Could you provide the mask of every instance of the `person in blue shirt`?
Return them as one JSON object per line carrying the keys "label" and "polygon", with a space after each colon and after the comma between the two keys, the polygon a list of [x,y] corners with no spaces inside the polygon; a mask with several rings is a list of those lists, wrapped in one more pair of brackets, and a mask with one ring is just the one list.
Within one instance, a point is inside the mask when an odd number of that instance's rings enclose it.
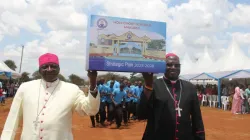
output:
{"label": "person in blue shirt", "polygon": [[137,109],[137,105],[140,99],[141,94],[143,89],[142,83],[140,80],[138,85],[138,83],[137,80],[134,84],[134,89],[133,87],[134,94],[133,95],[134,99],[133,97],[132,109],[132,113],[133,113],[132,119],[135,120],[137,119],[136,111]]}
{"label": "person in blue shirt", "polygon": [[112,101],[111,96],[114,90],[114,89],[113,85],[114,87],[114,81],[110,81],[110,85],[108,86],[107,84],[107,98],[106,96],[107,100],[106,98],[107,104],[107,109],[108,115],[108,119],[107,119],[110,124],[111,125],[113,121],[114,117],[114,105]]}
{"label": "person in blue shirt", "polygon": [[125,125],[127,125],[127,121],[128,123],[130,119],[130,116],[132,113],[133,108],[132,107],[133,102],[134,98],[134,94],[133,87],[131,87],[131,85],[130,81],[124,80],[124,83],[126,87],[125,88],[127,92],[127,95],[125,99],[126,103],[125,104],[125,109],[123,111],[123,117]]}
{"label": "person in blue shirt", "polygon": [[[114,83],[119,82],[115,80],[115,76],[113,76],[112,75],[111,80],[107,81],[107,86],[110,86],[110,84],[113,80]],[[118,86],[118,88],[119,88],[119,87]]]}
{"label": "person in blue shirt", "polygon": [[106,85],[105,84],[105,79],[103,78],[101,78],[100,83],[99,87],[98,85],[98,90],[100,94],[101,98],[100,99],[100,110],[99,108],[100,116],[100,123],[103,128],[105,125],[104,123],[106,119],[106,111],[105,109],[107,105],[106,100],[107,102],[108,90],[108,89]]}
{"label": "person in blue shirt", "polygon": [[113,81],[114,81],[114,86],[112,87],[116,88],[120,88],[120,83],[123,83],[124,79],[124,77],[123,77],[118,81],[116,81],[114,76],[111,78],[112,79],[107,82],[107,86],[110,86],[110,82]]}
{"label": "person in blue shirt", "polygon": [[114,88],[119,88],[121,83],[125,82],[124,81],[124,79],[123,76],[120,80],[114,83]]}
{"label": "person in blue shirt", "polygon": [[132,89],[134,89],[130,87],[131,83],[127,80],[124,80],[124,86],[125,84],[124,90],[126,91],[125,102],[125,108],[123,110],[123,117],[124,123],[126,126],[130,118],[130,114],[132,113],[131,107],[133,99],[133,95],[134,93]]}
{"label": "person in blue shirt", "polygon": [[117,128],[120,128],[122,120],[122,111],[125,105],[124,103],[125,99],[126,93],[124,89],[124,85],[122,82],[120,85],[120,88],[118,88],[114,89],[114,90],[111,96],[111,99],[113,103],[114,107],[114,115],[116,122]]}
{"label": "person in blue shirt", "polygon": [[138,87],[141,94],[143,90],[142,81],[139,81],[138,83]]}

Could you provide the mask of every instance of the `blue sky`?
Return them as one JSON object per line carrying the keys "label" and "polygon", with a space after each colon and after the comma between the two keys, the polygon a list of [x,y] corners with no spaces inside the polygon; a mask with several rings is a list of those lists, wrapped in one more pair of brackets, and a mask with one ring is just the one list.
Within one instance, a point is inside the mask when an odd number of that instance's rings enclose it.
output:
{"label": "blue sky", "polygon": [[[46,5],[38,5],[35,3],[26,9],[19,3],[20,7],[11,7],[0,13],[1,16],[5,11],[8,11],[14,15],[18,15],[21,19],[25,19],[28,22],[23,25],[22,21],[16,20],[16,23],[9,23],[13,20],[4,19],[0,19],[0,26],[2,22],[6,28],[4,29],[0,29],[0,35],[3,34],[3,38],[0,42],[0,52],[4,52],[4,56],[0,56],[0,60],[13,59],[18,66],[20,62],[18,52],[20,55],[20,50],[10,47],[6,48],[6,46],[14,45],[15,46],[20,46],[23,44],[32,44],[31,46],[27,46],[26,52],[27,51],[26,62],[30,58],[35,59],[44,51],[43,47],[61,46],[62,47],[55,47],[53,51],[62,53],[61,55],[65,61],[70,62],[75,58],[77,59],[75,63],[77,66],[80,63],[85,61],[84,51],[78,52],[76,48],[80,48],[85,46],[86,40],[86,29],[82,28],[86,26],[85,21],[85,17],[90,13],[119,17],[124,17],[145,19],[152,20],[167,21],[167,33],[168,31],[167,42],[168,46],[167,50],[178,52],[181,56],[186,52],[190,53],[191,58],[199,57],[203,51],[205,44],[201,45],[196,44],[207,42],[215,49],[219,49],[220,51],[210,51],[218,57],[220,52],[224,52],[222,48],[227,48],[231,41],[231,35],[237,32],[236,38],[243,52],[250,57],[250,43],[249,38],[250,30],[250,26],[245,25],[248,21],[244,22],[243,21],[248,19],[240,16],[243,15],[249,15],[248,11],[244,9],[237,9],[236,5],[240,4],[244,6],[250,6],[250,0],[238,0],[220,1],[221,6],[218,5],[216,0],[206,1],[208,0],[202,0],[199,7],[193,5],[187,0],[158,0],[150,1],[136,0],[136,2],[129,1],[125,3],[127,6],[120,5],[120,0],[114,2],[110,0],[97,2],[92,2],[86,3],[80,0],[76,0],[77,4],[60,5],[49,5],[49,1]],[[212,24],[214,29],[206,29],[203,25],[203,19],[206,19],[208,23]],[[224,30],[222,26],[217,28],[217,24],[223,26],[223,21],[220,17],[226,18],[227,26]],[[14,34],[8,31],[11,27],[19,30],[19,34]],[[35,22],[42,28],[41,32],[37,33],[35,26]],[[72,70],[64,63],[67,72],[64,74],[69,75]],[[225,10],[229,4],[233,4],[234,8],[229,11]],[[73,72],[77,74],[82,75],[80,70],[75,70],[78,68],[72,68]],[[24,66],[24,70],[29,70],[34,64],[31,66]],[[218,16],[215,12],[215,11],[219,10],[222,15]],[[10,52],[16,52],[15,57],[10,55]],[[206,10],[208,4],[214,4]],[[191,13],[196,10],[201,10],[197,13]],[[81,65],[79,69],[84,69],[84,65]],[[0,4],[0,8],[2,7],[9,8]],[[168,17],[173,17],[170,22]],[[39,48],[33,48],[35,44]],[[41,8],[43,11],[35,10]],[[33,52],[35,54],[27,54],[27,53]],[[231,18],[226,17],[231,14]],[[70,46],[74,46],[72,48],[70,51]],[[22,16],[29,17],[27,18],[23,18]],[[38,42],[34,42],[34,40],[38,40]],[[181,4],[186,3],[186,6]],[[11,18],[11,15],[6,16]],[[214,7],[217,9],[210,9]],[[199,28],[192,28],[196,26]],[[204,36],[203,39],[199,37]],[[197,51],[195,53],[191,50]],[[37,8],[31,8],[33,6]],[[163,1],[167,3],[162,3]],[[239,13],[240,11],[244,13]],[[237,21],[243,22],[239,23]]]}
{"label": "blue sky", "polygon": [[[12,44],[20,44],[20,45],[25,43],[36,39],[41,40],[44,38],[39,35],[34,34],[29,31],[24,29],[20,29],[20,33],[19,34],[14,36],[8,35],[4,36],[4,38],[1,42],[0,40],[0,51],[3,51],[4,46]],[[101,11],[103,11],[102,5],[97,5],[89,9],[88,8],[82,9],[84,13],[88,14],[91,13],[97,13]],[[250,28],[238,27],[234,27],[232,28],[228,28],[227,32],[241,32],[246,33],[250,32]],[[189,1],[187,0],[172,0],[168,3],[168,7],[172,7],[177,6],[183,3],[187,3]],[[46,21],[39,21],[39,23],[42,29],[43,33],[47,33],[52,30],[47,26]],[[250,1],[248,0],[236,0],[238,1],[232,0],[228,0],[231,2],[235,4],[250,4]]]}
{"label": "blue sky", "polygon": [[250,4],[250,1],[248,0],[228,0],[234,4]]}

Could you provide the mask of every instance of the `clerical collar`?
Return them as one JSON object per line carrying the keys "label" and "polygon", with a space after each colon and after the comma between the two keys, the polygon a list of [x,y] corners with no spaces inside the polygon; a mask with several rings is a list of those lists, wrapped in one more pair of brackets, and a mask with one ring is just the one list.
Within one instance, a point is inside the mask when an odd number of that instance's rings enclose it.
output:
{"label": "clerical collar", "polygon": [[179,79],[175,80],[169,80],[169,79],[165,77],[165,74],[163,77],[164,80],[171,83],[172,84],[176,84],[177,82],[178,80],[179,82]]}
{"label": "clerical collar", "polygon": [[42,80],[42,84],[47,88],[49,88],[57,85],[59,81],[59,77],[56,81],[52,82],[46,82],[43,78]]}

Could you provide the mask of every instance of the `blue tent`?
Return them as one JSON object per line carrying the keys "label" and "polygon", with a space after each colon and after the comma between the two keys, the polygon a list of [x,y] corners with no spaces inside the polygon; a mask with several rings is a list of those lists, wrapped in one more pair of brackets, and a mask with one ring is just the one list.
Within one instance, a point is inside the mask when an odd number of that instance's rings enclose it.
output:
{"label": "blue tent", "polygon": [[17,73],[18,72],[14,71],[7,66],[4,62],[0,61],[0,79],[6,79],[13,78],[14,79],[22,77],[21,76],[21,74]]}
{"label": "blue tent", "polygon": [[[221,106],[220,102],[221,98],[220,99],[221,95],[220,90],[221,80],[227,78],[227,79],[231,78],[233,79],[246,78],[250,78],[250,70],[235,70],[231,71],[224,71],[209,73],[204,72],[200,74],[196,74],[196,75],[188,79],[191,80],[211,80],[213,79],[218,81],[218,89],[219,103],[219,107]],[[185,76],[187,77],[188,75],[184,75],[185,78]]]}
{"label": "blue tent", "polygon": [[0,79],[8,79],[12,77],[12,73],[10,72],[8,72],[0,71]]}
{"label": "blue tent", "polygon": [[[180,79],[189,80],[217,80],[218,82],[218,90],[219,102],[219,107],[218,105],[219,109],[221,105],[221,98],[220,87],[222,78],[223,79],[227,79],[231,78],[233,79],[246,78],[250,78],[250,70],[233,70],[231,71],[224,71],[208,73],[205,72],[197,74],[192,74],[180,75]],[[155,76],[159,77],[163,76],[163,74],[158,74]],[[141,76],[141,74],[136,75],[139,76]]]}

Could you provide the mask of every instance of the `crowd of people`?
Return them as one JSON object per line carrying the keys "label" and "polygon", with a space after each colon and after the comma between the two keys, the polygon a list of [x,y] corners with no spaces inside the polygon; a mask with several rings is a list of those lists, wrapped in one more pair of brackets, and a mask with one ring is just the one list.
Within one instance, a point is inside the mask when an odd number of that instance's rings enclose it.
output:
{"label": "crowd of people", "polygon": [[250,103],[250,85],[248,85],[248,89],[247,87],[246,89],[244,85],[240,85],[240,86],[235,87],[235,93],[231,96],[233,96],[232,99],[233,97],[232,103],[232,107],[231,112],[234,114],[248,114],[250,113],[249,111],[250,107],[249,109]]}
{"label": "crowd of people", "polygon": [[5,105],[5,98],[10,97],[14,97],[15,94],[19,86],[19,85],[16,81],[16,83],[12,81],[0,81],[0,103],[1,105]]}
{"label": "crowd of people", "polygon": [[94,116],[90,116],[90,118],[92,123],[92,127],[96,127],[97,125],[101,127],[111,126],[113,124],[115,119],[116,127],[118,128],[121,126],[122,120],[125,126],[126,126],[130,120],[136,120],[137,118],[136,112],[137,104],[140,99],[140,96],[143,90],[142,81],[136,81],[132,83],[128,80],[122,78],[118,81],[116,81],[113,77],[112,79],[107,81],[106,82],[104,78],[101,78],[97,83],[98,90],[100,94],[101,98],[100,99],[100,108],[98,113]]}
{"label": "crowd of people", "polygon": [[[222,97],[227,97],[228,99],[229,100],[225,100],[227,102],[228,108],[233,114],[249,114],[250,112],[250,84],[246,89],[246,86],[242,84],[232,85],[233,84],[226,85],[222,84],[220,91],[221,91],[221,95],[222,99],[227,99]],[[196,85],[197,89],[197,94],[199,98],[200,103],[200,105],[203,99],[203,95],[204,95],[208,96],[207,101],[203,106],[209,106],[209,102],[208,102],[213,96],[217,97],[218,95],[217,85],[213,85],[207,84],[206,86],[200,85]],[[224,101],[224,100],[221,100],[221,104]]]}

